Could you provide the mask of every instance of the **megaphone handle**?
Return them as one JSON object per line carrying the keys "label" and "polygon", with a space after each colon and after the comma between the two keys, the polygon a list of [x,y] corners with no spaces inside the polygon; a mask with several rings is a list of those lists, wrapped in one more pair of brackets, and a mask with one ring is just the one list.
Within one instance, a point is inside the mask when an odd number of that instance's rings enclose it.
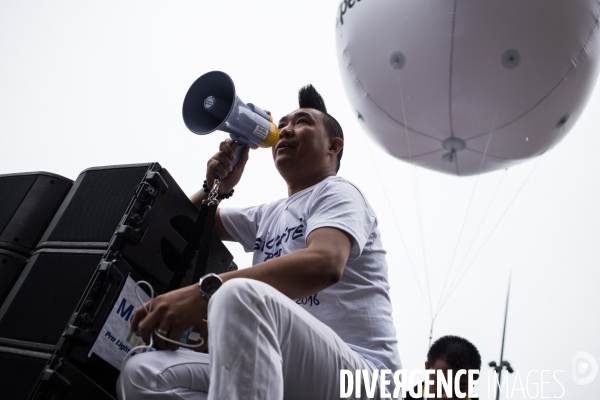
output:
{"label": "megaphone handle", "polygon": [[[235,158],[232,162],[232,169],[238,163],[241,157],[243,150],[248,146],[237,141],[238,145],[238,146],[234,154],[235,154]],[[225,179],[215,170],[215,177],[220,180],[221,180]]]}

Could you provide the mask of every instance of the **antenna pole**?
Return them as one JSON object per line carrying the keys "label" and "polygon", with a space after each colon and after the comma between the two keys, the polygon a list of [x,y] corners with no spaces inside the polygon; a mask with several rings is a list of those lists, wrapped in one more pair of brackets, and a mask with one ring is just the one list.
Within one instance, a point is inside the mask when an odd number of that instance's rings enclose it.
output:
{"label": "antenna pole", "polygon": [[490,367],[494,368],[494,370],[498,375],[496,400],[500,400],[500,387],[502,380],[502,373],[505,366],[509,373],[513,373],[514,371],[509,362],[503,359],[506,330],[508,310],[510,290],[512,273],[512,269],[509,276],[509,280],[506,299],[505,312],[504,320],[502,341],[501,348],[500,361],[498,365],[493,361],[489,363]]}
{"label": "antenna pole", "polygon": [[430,349],[432,344],[433,328],[435,319],[432,319],[430,331],[429,336],[429,347]]}

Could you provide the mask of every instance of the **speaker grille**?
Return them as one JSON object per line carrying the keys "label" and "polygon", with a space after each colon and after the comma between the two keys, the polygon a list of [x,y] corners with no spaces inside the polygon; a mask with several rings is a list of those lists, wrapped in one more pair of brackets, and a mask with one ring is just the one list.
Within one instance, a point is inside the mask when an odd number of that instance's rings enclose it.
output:
{"label": "speaker grille", "polygon": [[48,240],[54,242],[109,242],[134,194],[136,186],[142,181],[148,169],[148,165],[138,167],[91,170],[86,173],[78,187],[72,187],[76,192],[65,210],[56,226],[50,235]]}
{"label": "speaker grille", "polygon": [[[25,196],[15,210],[4,228],[0,233],[0,247],[8,249],[29,256],[44,232],[72,186],[72,181],[54,174],[42,173],[32,173],[18,178],[34,178],[34,183],[29,187]],[[4,199],[0,198],[0,202],[4,205]]]}
{"label": "speaker grille", "polygon": [[1,203],[0,212],[0,232],[2,232],[5,228],[33,185],[37,178],[37,175],[17,175],[15,176],[0,176],[0,199]]}
{"label": "speaker grille", "polygon": [[0,250],[0,307],[3,303],[8,294],[17,280],[25,265],[27,260],[15,254],[6,251]]}
{"label": "speaker grille", "polygon": [[[27,400],[36,382],[40,376],[47,362],[48,354],[45,358],[43,354],[11,349],[0,348],[0,375],[2,384],[0,390],[3,399],[18,400]],[[38,356],[32,356],[31,354],[40,355]]]}
{"label": "speaker grille", "polygon": [[0,310],[0,337],[17,340],[55,345],[60,337],[94,273],[102,257],[102,252],[88,253],[38,253],[33,256]]}

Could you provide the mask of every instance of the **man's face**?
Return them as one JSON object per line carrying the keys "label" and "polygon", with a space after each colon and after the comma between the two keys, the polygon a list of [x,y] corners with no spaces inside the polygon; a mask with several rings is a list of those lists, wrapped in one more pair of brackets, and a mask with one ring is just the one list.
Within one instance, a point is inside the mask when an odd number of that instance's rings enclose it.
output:
{"label": "man's face", "polygon": [[280,130],[280,139],[272,149],[273,158],[276,166],[280,173],[300,173],[307,174],[328,167],[330,160],[328,154],[330,139],[326,132],[323,121],[323,114],[318,110],[307,108],[302,108],[292,112],[281,119],[278,126]]}
{"label": "man's face", "polygon": [[[425,368],[428,369],[435,370],[436,374],[431,376],[431,378],[434,382],[430,385],[429,389],[429,393],[436,395],[437,393],[437,377],[438,371],[441,371],[445,378],[448,379],[448,371],[453,369],[444,361],[439,359],[434,361],[433,365],[429,365],[428,361],[425,364]],[[468,378],[467,374],[461,375],[459,388],[462,393],[467,394],[468,392]],[[452,397],[447,397],[442,387],[442,397],[432,397],[438,399],[453,399],[451,400],[459,399],[457,392],[454,386],[454,378],[456,371],[452,371],[453,388],[454,396]],[[461,400],[465,400],[468,396],[462,398]],[[475,379],[477,379],[479,375],[475,375]]]}

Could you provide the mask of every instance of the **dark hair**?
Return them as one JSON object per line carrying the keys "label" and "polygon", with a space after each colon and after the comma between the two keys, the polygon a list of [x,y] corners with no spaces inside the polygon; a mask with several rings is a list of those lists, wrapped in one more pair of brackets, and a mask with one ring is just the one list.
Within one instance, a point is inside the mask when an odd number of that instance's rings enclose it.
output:
{"label": "dark hair", "polygon": [[[312,84],[308,84],[300,89],[298,93],[299,108],[310,108],[315,109],[323,113],[323,120],[326,131],[329,137],[338,137],[344,140],[343,131],[337,120],[328,113],[323,98],[316,90]],[[339,169],[343,151],[343,147],[337,155],[337,162],[336,173]]]}
{"label": "dark hair", "polygon": [[477,349],[472,343],[465,339],[457,336],[448,335],[442,337],[435,341],[429,350],[427,356],[427,360],[431,369],[436,360],[444,360],[453,370],[464,369],[481,369],[481,357]]}

